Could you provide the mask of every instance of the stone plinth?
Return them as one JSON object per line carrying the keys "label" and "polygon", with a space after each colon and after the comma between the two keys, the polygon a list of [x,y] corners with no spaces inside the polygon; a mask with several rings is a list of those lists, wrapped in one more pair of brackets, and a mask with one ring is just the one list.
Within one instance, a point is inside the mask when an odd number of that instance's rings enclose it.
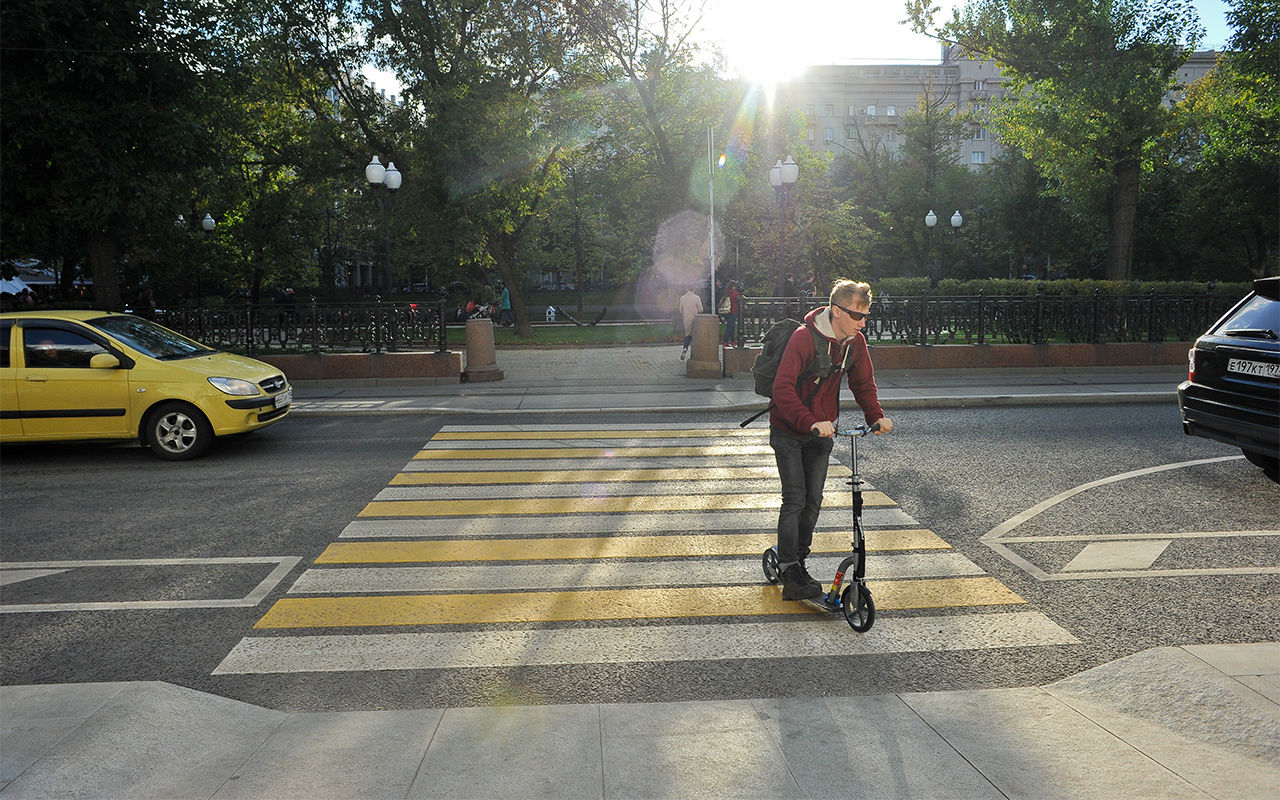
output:
{"label": "stone plinth", "polygon": [[471,319],[466,322],[466,367],[461,376],[462,382],[481,382],[502,380],[505,374],[497,367],[493,325],[490,319]]}
{"label": "stone plinth", "polygon": [[698,314],[693,321],[691,352],[686,368],[686,378],[723,378],[723,371],[719,358],[719,316],[712,314]]}

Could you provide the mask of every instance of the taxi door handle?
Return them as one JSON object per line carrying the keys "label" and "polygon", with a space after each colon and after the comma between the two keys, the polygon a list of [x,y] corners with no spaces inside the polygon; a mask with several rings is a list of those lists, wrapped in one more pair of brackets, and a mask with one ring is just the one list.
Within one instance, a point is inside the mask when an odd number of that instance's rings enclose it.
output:
{"label": "taxi door handle", "polygon": [[38,375],[29,375],[25,376],[25,381],[32,383],[45,383],[48,379],[46,375]]}

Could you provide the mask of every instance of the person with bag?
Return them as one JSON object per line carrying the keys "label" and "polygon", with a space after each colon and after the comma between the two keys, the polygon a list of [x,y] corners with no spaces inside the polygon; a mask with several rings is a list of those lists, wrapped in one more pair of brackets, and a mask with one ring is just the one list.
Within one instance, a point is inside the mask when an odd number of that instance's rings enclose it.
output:
{"label": "person with bag", "polygon": [[737,346],[737,330],[740,313],[741,294],[736,282],[730,281],[725,294],[721,300],[721,314],[725,320],[725,330],[722,341],[724,347]]}
{"label": "person with bag", "polygon": [[[872,362],[862,330],[870,313],[872,294],[869,284],[840,279],[832,287],[828,306],[812,309],[791,335],[779,361],[773,383],[770,413],[770,442],[777,463],[783,496],[778,521],[778,558],[783,600],[809,599],[823,594],[822,585],[810,576],[805,565],[820,512],[829,459],[839,413],[840,375],[844,375],[868,425],[880,422],[876,436],[891,432],[893,424],[880,407]],[[828,349],[830,370],[825,375],[815,375],[812,368],[821,345]]]}

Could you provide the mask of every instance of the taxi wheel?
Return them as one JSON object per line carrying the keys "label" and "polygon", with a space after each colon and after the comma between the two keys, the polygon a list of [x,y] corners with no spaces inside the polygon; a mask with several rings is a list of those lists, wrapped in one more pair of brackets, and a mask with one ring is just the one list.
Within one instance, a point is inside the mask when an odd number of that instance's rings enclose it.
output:
{"label": "taxi wheel", "polygon": [[184,460],[196,458],[205,453],[212,444],[214,436],[211,426],[202,413],[192,406],[182,403],[166,403],[153,410],[148,417],[145,429],[146,440],[153,453],[165,460]]}

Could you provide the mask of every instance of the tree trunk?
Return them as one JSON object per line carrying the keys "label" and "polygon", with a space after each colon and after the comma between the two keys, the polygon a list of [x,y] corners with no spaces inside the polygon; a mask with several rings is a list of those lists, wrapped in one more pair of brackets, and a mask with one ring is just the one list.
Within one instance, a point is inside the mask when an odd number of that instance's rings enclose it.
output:
{"label": "tree trunk", "polygon": [[89,264],[94,283],[95,306],[100,310],[113,311],[122,311],[123,307],[119,285],[117,260],[119,251],[118,244],[110,231],[98,230],[90,233],[87,238],[86,247]]}
{"label": "tree trunk", "polygon": [[505,285],[508,289],[511,308],[515,321],[514,328],[516,335],[522,338],[529,338],[533,336],[532,326],[527,313],[525,301],[523,297],[523,283],[516,271],[515,259],[516,239],[507,236],[490,234],[487,238],[487,249],[493,258]]}
{"label": "tree trunk", "polygon": [[1137,158],[1126,158],[1117,164],[1114,171],[1115,181],[1109,194],[1108,203],[1108,258],[1106,276],[1107,280],[1120,281],[1130,280],[1132,276],[1133,251],[1139,183],[1139,163]]}

